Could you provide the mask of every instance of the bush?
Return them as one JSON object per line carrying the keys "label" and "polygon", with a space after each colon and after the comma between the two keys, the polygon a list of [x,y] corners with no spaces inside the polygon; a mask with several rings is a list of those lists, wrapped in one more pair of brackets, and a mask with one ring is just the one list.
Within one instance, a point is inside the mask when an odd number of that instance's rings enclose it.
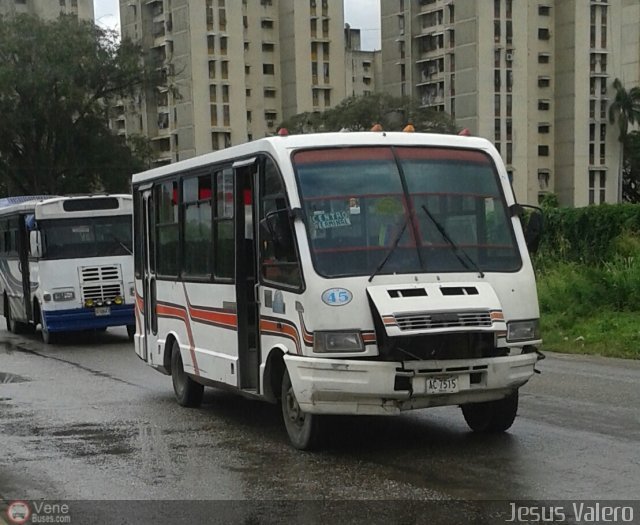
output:
{"label": "bush", "polygon": [[571,262],[597,264],[613,260],[618,254],[627,257],[640,255],[640,205],[630,204],[604,205],[581,208],[545,208],[545,225],[540,249],[536,258],[536,264],[545,267],[549,262]]}

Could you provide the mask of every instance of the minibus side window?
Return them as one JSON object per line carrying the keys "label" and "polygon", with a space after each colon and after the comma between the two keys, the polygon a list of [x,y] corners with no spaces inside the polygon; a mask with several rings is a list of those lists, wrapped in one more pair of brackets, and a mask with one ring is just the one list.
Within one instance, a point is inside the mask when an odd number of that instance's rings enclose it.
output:
{"label": "minibus side window", "polygon": [[178,250],[179,246],[178,227],[177,181],[168,181],[156,187],[156,199],[157,207],[156,211],[157,265],[157,275],[177,277],[178,272]]}
{"label": "minibus side window", "polygon": [[207,174],[185,178],[182,183],[183,231],[184,246],[182,268],[184,277],[210,277],[212,270],[212,175]]}
{"label": "minibus side window", "polygon": [[[293,241],[284,246],[263,232],[260,245],[260,262],[262,278],[266,281],[289,287],[301,288],[302,280],[291,221],[281,220],[282,227],[289,230],[284,235]],[[267,157],[260,174],[260,221],[263,225],[266,220],[272,222],[278,210],[287,210],[286,190],[282,179],[276,166],[272,160]],[[281,218],[287,217],[287,213],[281,213]]]}
{"label": "minibus side window", "polygon": [[233,194],[234,184],[232,168],[228,167],[215,172],[214,176],[215,188],[214,229],[214,273],[216,280],[222,280],[233,279],[234,275],[235,256],[234,251],[234,209]]}

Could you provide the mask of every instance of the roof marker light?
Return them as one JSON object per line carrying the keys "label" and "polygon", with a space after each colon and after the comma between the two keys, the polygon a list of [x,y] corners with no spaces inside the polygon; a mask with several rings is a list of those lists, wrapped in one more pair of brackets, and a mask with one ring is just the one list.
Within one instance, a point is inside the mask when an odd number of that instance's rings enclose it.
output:
{"label": "roof marker light", "polygon": [[402,132],[413,133],[415,132],[415,127],[410,123],[405,126]]}
{"label": "roof marker light", "polygon": [[377,123],[372,126],[372,127],[370,131],[375,132],[379,132],[383,131],[381,124]]}
{"label": "roof marker light", "polygon": [[289,135],[289,133],[287,129],[285,128],[281,128],[277,131],[277,135],[283,137],[285,137]]}
{"label": "roof marker light", "polygon": [[461,130],[458,135],[463,136],[471,136],[471,133],[469,129],[467,128],[465,128]]}

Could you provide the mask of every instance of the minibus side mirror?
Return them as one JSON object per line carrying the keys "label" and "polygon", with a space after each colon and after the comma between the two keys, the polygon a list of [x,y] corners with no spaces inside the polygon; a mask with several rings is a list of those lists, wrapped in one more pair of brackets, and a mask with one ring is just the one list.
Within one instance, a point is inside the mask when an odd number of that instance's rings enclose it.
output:
{"label": "minibus side mirror", "polygon": [[543,230],[544,219],[542,209],[536,206],[522,205],[518,205],[521,211],[519,214],[524,226],[524,235],[526,244],[529,251],[532,254],[536,253],[539,247]]}
{"label": "minibus side mirror", "polygon": [[29,236],[30,244],[30,250],[31,256],[37,258],[41,258],[42,256],[41,231],[36,230],[31,231]]}

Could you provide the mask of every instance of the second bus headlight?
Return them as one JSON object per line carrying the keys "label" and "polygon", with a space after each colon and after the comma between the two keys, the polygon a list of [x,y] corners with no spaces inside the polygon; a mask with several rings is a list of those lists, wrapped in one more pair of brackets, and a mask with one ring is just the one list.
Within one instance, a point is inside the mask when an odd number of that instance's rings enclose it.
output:
{"label": "second bus headlight", "polygon": [[53,295],[53,300],[56,301],[69,301],[75,299],[75,295],[74,291],[70,290],[68,291],[64,291],[54,292]]}
{"label": "second bus headlight", "polygon": [[342,353],[359,352],[364,351],[364,346],[360,332],[314,332],[314,352],[319,353]]}

